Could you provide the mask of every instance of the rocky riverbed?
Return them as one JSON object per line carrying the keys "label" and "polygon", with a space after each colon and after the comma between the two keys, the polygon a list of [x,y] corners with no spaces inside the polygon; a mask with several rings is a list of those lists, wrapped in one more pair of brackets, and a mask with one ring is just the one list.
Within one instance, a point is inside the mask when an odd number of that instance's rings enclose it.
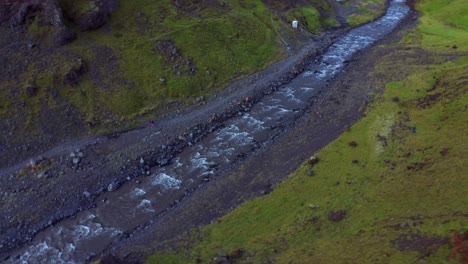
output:
{"label": "rocky riverbed", "polygon": [[[345,46],[351,43],[372,45],[378,39],[359,38],[347,41],[347,36],[333,40],[343,32],[333,32],[309,44],[288,59],[272,66],[264,71],[232,85],[222,93],[206,102],[201,100],[199,105],[150,123],[143,129],[86,139],[59,146],[42,155],[2,170],[2,217],[1,258],[10,261],[22,260],[41,259],[46,261],[58,256],[65,261],[86,261],[108,249],[125,258],[134,246],[146,240],[167,236],[207,222],[219,216],[243,200],[268,192],[288,173],[277,167],[294,169],[309,153],[297,153],[303,144],[312,144],[315,149],[322,147],[362,115],[359,111],[368,99],[373,87],[367,87],[364,91],[346,83],[363,72],[349,71],[335,81],[338,71],[357,64],[358,56],[352,52],[360,52],[365,45]],[[106,242],[99,248],[89,248],[81,254],[75,254],[75,247],[93,235],[103,241],[103,234]],[[402,5],[402,14],[385,33],[380,27],[363,29],[363,34],[382,31],[382,37],[393,29],[408,11]],[[139,197],[147,194],[156,200],[140,198],[137,204],[117,200],[126,193]],[[274,178],[253,177],[271,169],[277,168]],[[128,212],[128,219],[141,218],[137,220],[123,220],[112,225],[109,219],[116,219]],[[199,202],[207,209],[197,217],[188,213],[201,208]],[[76,240],[56,244],[58,240],[70,236]],[[211,197],[224,197],[213,209],[213,202]],[[33,241],[18,251],[12,249],[29,241]],[[332,44],[323,57],[316,56]],[[219,154],[212,157],[215,161],[208,160],[210,153]],[[303,134],[294,141],[289,136]],[[153,186],[150,191],[138,186]],[[234,151],[219,155],[232,147]],[[183,218],[187,223],[179,225]],[[253,168],[246,173],[245,167]],[[49,250],[43,255],[43,249]],[[93,230],[100,230],[98,235]]]}

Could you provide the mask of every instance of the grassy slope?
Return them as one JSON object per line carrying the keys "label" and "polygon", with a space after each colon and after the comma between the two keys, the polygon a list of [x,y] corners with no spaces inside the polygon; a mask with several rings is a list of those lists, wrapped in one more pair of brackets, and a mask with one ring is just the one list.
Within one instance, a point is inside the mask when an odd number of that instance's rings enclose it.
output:
{"label": "grassy slope", "polygon": [[[78,90],[89,91],[93,95],[86,98],[75,98],[74,102],[81,106],[88,105],[87,98],[94,100],[91,104],[98,105],[104,104],[117,116],[130,116],[147,111],[157,110],[173,101],[190,102],[190,99],[202,95],[206,95],[222,87],[226,82],[234,77],[250,73],[263,67],[280,56],[278,42],[271,28],[270,13],[260,1],[246,1],[246,6],[241,6],[238,1],[232,1],[225,8],[212,7],[192,12],[178,12],[177,8],[169,0],[161,1],[138,0],[140,1],[121,1],[110,23],[112,30],[111,34],[105,34],[101,31],[82,33],[79,40],[73,43],[71,48],[81,54],[85,54],[92,62],[94,54],[90,49],[96,46],[108,46],[119,59],[119,68],[111,74],[105,75],[105,82],[110,84],[115,88],[106,90],[98,89],[97,85],[87,81],[80,83]],[[183,57],[192,59],[197,72],[191,75],[183,68],[179,77],[171,67],[174,66],[165,62],[165,57],[155,49],[155,41],[171,39]],[[91,108],[80,107],[91,116],[90,110],[100,108],[91,106]],[[132,81],[122,84],[119,76]],[[165,83],[159,82],[160,78],[166,79]],[[240,20],[242,25],[236,25]]]}
{"label": "grassy slope", "polygon": [[350,26],[353,27],[363,24],[367,23],[373,20],[381,15],[385,12],[385,0],[366,0],[364,1],[356,1],[358,3],[344,3],[346,4],[350,4],[356,7],[359,12],[354,14],[349,15],[346,19]]}
{"label": "grassy slope", "polygon": [[[468,11],[463,1],[427,0],[419,4],[419,8],[424,14],[417,29],[409,31],[401,42],[393,46],[394,53],[382,58],[375,70],[376,75],[401,68],[412,73],[409,77],[398,82],[388,83],[381,100],[370,108],[366,117],[317,154],[321,161],[313,167],[315,177],[306,176],[310,165],[304,164],[271,194],[245,203],[217,222],[202,229],[201,238],[189,252],[183,252],[177,255],[154,255],[147,263],[180,263],[200,257],[204,263],[221,252],[229,253],[241,248],[244,254],[237,262],[258,263],[265,261],[296,263],[411,263],[419,260],[423,263],[436,263],[449,262],[450,245],[444,244],[438,250],[434,241],[424,245],[424,238],[448,238],[461,231],[468,229],[466,190],[468,186],[466,177],[468,140],[466,133],[467,121],[466,115],[468,58],[456,54],[466,54],[468,47],[468,25],[464,16]],[[335,210],[347,210],[347,217],[339,222],[328,221],[328,213]],[[412,64],[410,58],[422,49],[427,57],[427,64]],[[408,241],[420,248],[399,248],[397,241],[405,241],[408,234],[418,234]],[[397,228],[404,222],[409,223],[407,228]],[[356,147],[348,146],[351,141],[358,142]]]}

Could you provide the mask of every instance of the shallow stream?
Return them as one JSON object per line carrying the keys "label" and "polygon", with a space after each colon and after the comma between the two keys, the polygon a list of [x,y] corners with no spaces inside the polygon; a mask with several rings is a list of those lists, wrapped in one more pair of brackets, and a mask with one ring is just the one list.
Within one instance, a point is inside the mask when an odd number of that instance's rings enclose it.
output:
{"label": "shallow stream", "polygon": [[175,205],[189,194],[188,190],[196,189],[199,185],[208,181],[220,171],[231,166],[233,162],[266,145],[287,127],[310,106],[313,100],[356,53],[365,49],[392,31],[409,13],[409,8],[403,1],[392,1],[389,6],[385,15],[373,22],[354,29],[338,39],[329,48],[323,55],[310,62],[306,70],[288,84],[279,88],[276,92],[265,96],[253,106],[250,111],[227,120],[222,127],[214,131],[199,142],[186,148],[165,167],[156,167],[151,169],[151,176],[139,177],[124,184],[117,190],[102,194],[96,207],[79,213],[72,217],[47,228],[35,236],[32,242],[17,250],[11,256],[7,263],[85,263],[92,257],[98,255],[116,239],[129,234],[138,227],[149,223],[160,213]]}

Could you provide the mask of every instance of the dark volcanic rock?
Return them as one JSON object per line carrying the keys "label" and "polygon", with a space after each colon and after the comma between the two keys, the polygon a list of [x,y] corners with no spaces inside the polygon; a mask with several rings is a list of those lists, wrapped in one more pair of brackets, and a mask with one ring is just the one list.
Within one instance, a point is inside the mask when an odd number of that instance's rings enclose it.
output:
{"label": "dark volcanic rock", "polygon": [[336,222],[340,221],[346,217],[347,213],[345,210],[341,210],[337,211],[330,211],[328,215],[328,219],[331,221]]}
{"label": "dark volcanic rock", "polygon": [[86,31],[98,29],[106,24],[110,18],[111,14],[117,7],[117,2],[113,0],[96,0],[94,1],[96,8],[82,14],[78,17],[74,18],[75,22],[80,26],[80,31]]}
{"label": "dark volcanic rock", "polygon": [[39,88],[35,85],[31,85],[33,84],[26,86],[26,92],[28,96],[28,97],[32,97],[36,96],[39,90]]}
{"label": "dark volcanic rock", "polygon": [[73,30],[70,29],[65,27],[60,27],[52,37],[51,40],[52,43],[57,46],[62,46],[67,44],[71,42],[76,39],[77,35],[76,34]]}
{"label": "dark volcanic rock", "polygon": [[67,85],[73,86],[77,84],[81,75],[87,72],[87,64],[82,59],[79,68],[74,68],[67,73],[64,77],[63,79],[63,83]]}
{"label": "dark volcanic rock", "polygon": [[55,0],[12,0],[8,1],[3,1],[0,4],[0,24],[20,25],[24,23],[26,19],[31,17],[40,16],[48,23],[54,26],[60,27],[64,25],[63,17],[62,12]]}

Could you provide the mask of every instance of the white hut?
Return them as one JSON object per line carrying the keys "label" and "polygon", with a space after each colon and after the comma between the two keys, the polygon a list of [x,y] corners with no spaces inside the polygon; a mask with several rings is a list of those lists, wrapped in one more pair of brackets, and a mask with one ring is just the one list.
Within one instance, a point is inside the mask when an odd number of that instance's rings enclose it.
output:
{"label": "white hut", "polygon": [[297,30],[299,23],[297,20],[293,20],[292,22],[292,26],[295,30],[296,28]]}

